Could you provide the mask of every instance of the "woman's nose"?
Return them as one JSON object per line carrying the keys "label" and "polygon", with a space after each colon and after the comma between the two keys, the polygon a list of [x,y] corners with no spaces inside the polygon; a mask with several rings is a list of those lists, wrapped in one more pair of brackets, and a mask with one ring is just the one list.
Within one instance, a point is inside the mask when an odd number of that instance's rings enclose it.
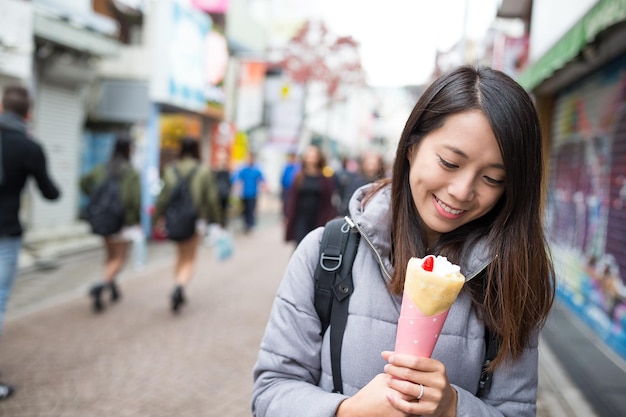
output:
{"label": "woman's nose", "polygon": [[475,180],[474,176],[466,175],[457,175],[450,183],[448,189],[449,194],[453,197],[459,201],[471,201],[475,196]]}

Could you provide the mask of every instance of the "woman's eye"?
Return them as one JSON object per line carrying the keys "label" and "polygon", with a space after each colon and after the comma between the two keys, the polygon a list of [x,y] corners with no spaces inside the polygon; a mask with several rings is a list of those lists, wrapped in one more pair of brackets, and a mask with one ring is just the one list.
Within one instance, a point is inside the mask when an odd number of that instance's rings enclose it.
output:
{"label": "woman's eye", "polygon": [[446,168],[451,169],[458,168],[458,166],[443,159],[444,158],[439,157],[440,163]]}
{"label": "woman's eye", "polygon": [[483,177],[485,178],[486,182],[492,185],[500,185],[504,184],[504,180],[497,180],[487,176]]}

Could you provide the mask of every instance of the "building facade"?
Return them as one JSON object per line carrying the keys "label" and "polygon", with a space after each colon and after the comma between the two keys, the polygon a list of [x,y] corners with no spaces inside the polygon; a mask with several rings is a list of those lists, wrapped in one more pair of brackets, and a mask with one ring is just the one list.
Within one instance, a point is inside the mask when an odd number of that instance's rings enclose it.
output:
{"label": "building facade", "polygon": [[[565,32],[540,54],[534,55],[529,67],[519,75],[519,82],[535,96],[540,115],[547,153],[546,167],[548,172],[546,224],[557,272],[559,299],[591,329],[608,347],[626,359],[626,42],[626,0],[601,0],[587,3]],[[560,12],[533,2],[537,12],[553,13],[553,19]],[[548,21],[550,17],[537,15],[533,12],[533,21]]]}

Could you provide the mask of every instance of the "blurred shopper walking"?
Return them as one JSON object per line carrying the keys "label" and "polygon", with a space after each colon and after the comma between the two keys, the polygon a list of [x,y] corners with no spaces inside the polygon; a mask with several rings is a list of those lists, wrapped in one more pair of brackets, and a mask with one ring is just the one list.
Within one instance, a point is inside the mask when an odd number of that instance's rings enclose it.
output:
{"label": "blurred shopper walking", "polygon": [[[92,307],[95,312],[101,312],[104,308],[103,296],[105,291],[109,292],[111,302],[117,302],[121,297],[121,293],[116,282],[116,278],[126,263],[131,244],[142,231],[140,226],[141,195],[139,174],[130,163],[132,148],[132,139],[124,134],[119,134],[116,139],[111,156],[108,162],[99,165],[81,177],[80,184],[81,190],[91,198],[88,210],[97,210],[109,217],[105,222],[113,222],[117,221],[119,226],[107,231],[100,231],[92,222],[92,232],[102,235],[105,253],[104,269],[102,279],[91,287],[89,294],[92,299]],[[118,214],[106,212],[100,207],[93,207],[96,198],[104,198],[106,204],[110,204],[117,199],[121,216],[120,221],[112,218]],[[118,194],[103,196],[106,181],[111,181]]]}
{"label": "blurred shopper walking", "polygon": [[[17,263],[22,244],[23,229],[19,218],[21,194],[28,178],[33,176],[43,197],[50,200],[57,200],[60,193],[47,172],[46,159],[43,149],[29,134],[26,123],[29,117],[31,103],[28,90],[21,86],[13,85],[6,87],[3,93],[2,104],[3,110],[0,114],[0,335],[1,337],[6,307],[17,273]],[[13,393],[13,387],[0,382],[0,400],[7,398]]]}
{"label": "blurred shopper walking", "polygon": [[249,153],[247,164],[241,169],[237,173],[235,177],[235,182],[240,187],[241,193],[240,195],[243,208],[244,232],[250,233],[256,224],[256,209],[259,191],[265,189],[265,179],[262,172],[256,163],[256,155],[253,153]]}
{"label": "blurred shopper walking", "polygon": [[[217,187],[212,173],[207,166],[200,163],[199,143],[196,138],[186,137],[180,140],[180,150],[177,159],[167,166],[163,175],[163,187],[157,200],[154,220],[167,230],[167,211],[173,202],[171,197],[175,194],[175,189],[181,180],[188,181],[192,204],[196,211],[195,229],[187,239],[175,241],[177,253],[174,269],[174,275],[175,287],[171,295],[171,310],[176,313],[186,303],[185,288],[190,281],[194,271],[198,246],[201,239],[206,233],[207,223],[222,223],[222,212],[219,207]],[[169,238],[173,240],[171,234]]]}
{"label": "blurred shopper walking", "polygon": [[229,167],[229,154],[224,150],[220,150],[216,155],[216,166],[214,172],[214,174],[218,192],[218,199],[222,214],[222,219],[221,226],[226,229],[228,222],[229,203],[232,186],[232,182],[231,173]]}
{"label": "blurred shopper walking", "polygon": [[292,185],[296,175],[300,169],[300,165],[298,161],[297,154],[293,152],[287,153],[287,159],[281,175],[281,198],[283,215],[286,219],[287,207],[287,202],[289,191]]}
{"label": "blurred shopper walking", "polygon": [[334,172],[335,184],[335,194],[333,197],[333,202],[338,212],[339,213],[343,212],[344,207],[347,207],[348,201],[349,199],[348,190],[354,178],[357,174],[358,168],[358,162],[351,158],[345,156],[341,158],[341,166]]}
{"label": "blurred shopper walking", "polygon": [[351,198],[355,191],[362,186],[376,181],[385,177],[386,175],[386,166],[382,157],[379,153],[371,151],[366,151],[360,156],[358,163],[358,171],[351,175],[349,181],[342,190],[342,195],[340,196],[341,206],[339,212],[340,215],[344,216],[349,214],[348,206]]}
{"label": "blurred shopper walking", "polygon": [[335,188],[335,180],[326,164],[326,161],[320,149],[316,146],[309,146],[305,151],[302,157],[302,166],[300,171],[296,176],[288,196],[287,207],[287,219],[285,241],[295,241],[297,245],[311,230],[323,225],[329,220],[336,216],[336,210],[333,204],[332,199]]}

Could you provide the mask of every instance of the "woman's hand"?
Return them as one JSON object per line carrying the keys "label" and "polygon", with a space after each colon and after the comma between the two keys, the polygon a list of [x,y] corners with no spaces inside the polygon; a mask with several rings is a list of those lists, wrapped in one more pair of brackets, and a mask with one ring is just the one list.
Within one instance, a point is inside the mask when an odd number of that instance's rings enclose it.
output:
{"label": "woman's hand", "polygon": [[390,377],[382,372],[376,376],[364,387],[353,396],[343,401],[338,408],[336,413],[336,417],[406,417],[407,413],[402,411],[390,402],[389,397],[404,398],[405,402],[409,401],[411,398],[393,390],[388,383]]}
{"label": "woman's hand", "polygon": [[[385,367],[385,372],[388,376],[386,385],[393,390],[388,398],[390,403],[398,410],[409,415],[417,415],[441,417],[456,417],[457,392],[450,384],[447,377],[445,366],[441,362],[434,359],[407,355],[397,354],[387,351],[382,353],[383,358],[389,362]],[[421,399],[417,399],[421,393]]]}

